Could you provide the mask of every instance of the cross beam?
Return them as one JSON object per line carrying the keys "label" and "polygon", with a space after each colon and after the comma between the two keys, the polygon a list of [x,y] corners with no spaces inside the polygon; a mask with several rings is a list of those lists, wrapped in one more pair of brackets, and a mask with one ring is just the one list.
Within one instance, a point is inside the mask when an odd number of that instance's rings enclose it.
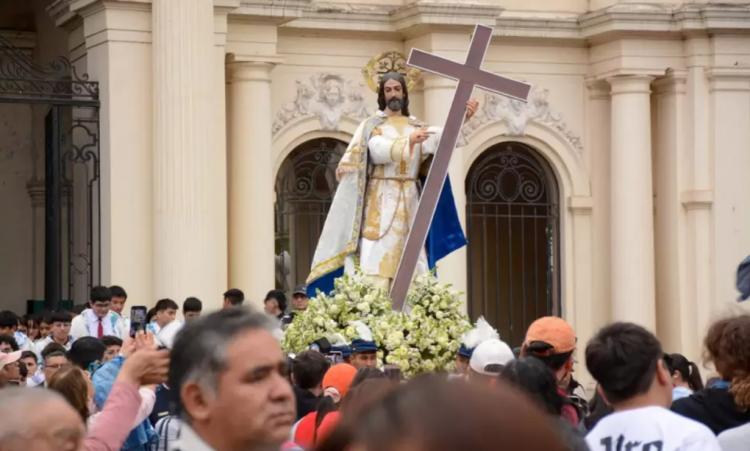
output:
{"label": "cross beam", "polygon": [[532,86],[485,71],[480,68],[492,35],[492,28],[481,25],[477,25],[474,31],[465,64],[462,64],[412,48],[407,64],[432,73],[457,80],[458,84],[438,146],[420,198],[419,205],[408,236],[391,290],[394,309],[401,310],[431,223],[435,212],[436,206],[446,178],[451,157],[464,119],[467,103],[475,86],[525,102]]}

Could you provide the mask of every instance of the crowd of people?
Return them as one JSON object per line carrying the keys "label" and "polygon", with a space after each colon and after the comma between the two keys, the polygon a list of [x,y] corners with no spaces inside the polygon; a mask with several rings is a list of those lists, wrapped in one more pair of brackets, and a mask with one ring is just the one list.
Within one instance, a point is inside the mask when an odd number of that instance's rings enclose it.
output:
{"label": "crowd of people", "polygon": [[182,320],[177,319],[180,307],[173,299],[160,299],[142,322],[126,312],[127,294],[122,287],[93,287],[88,305],[76,313],[61,311],[21,317],[10,311],[0,312],[0,450],[183,450],[365,450],[590,450],[594,451],[749,450],[750,440],[750,314],[739,314],[713,322],[704,339],[706,361],[717,375],[704,382],[698,365],[679,353],[667,353],[653,333],[636,324],[617,322],[604,327],[581,349],[586,369],[597,385],[588,396],[575,378],[578,337],[569,323],[558,317],[540,317],[529,326],[522,344],[514,349],[482,318],[462,339],[452,370],[405,379],[397,367],[383,364],[375,339],[358,325],[358,337],[347,344],[332,345],[323,336],[302,353],[287,356],[280,347],[279,334],[309,303],[304,285],[294,289],[290,307],[283,291],[268,292],[263,313],[245,306],[242,290],[231,289],[223,294],[223,309],[203,316],[201,300],[189,298],[182,303]]}

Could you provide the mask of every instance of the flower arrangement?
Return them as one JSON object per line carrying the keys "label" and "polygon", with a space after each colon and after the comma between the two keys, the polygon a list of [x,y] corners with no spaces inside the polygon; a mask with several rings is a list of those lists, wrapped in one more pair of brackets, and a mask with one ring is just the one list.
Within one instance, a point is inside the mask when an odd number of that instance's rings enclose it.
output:
{"label": "flower arrangement", "polygon": [[467,317],[461,311],[461,302],[456,292],[446,285],[440,284],[432,273],[423,274],[415,280],[407,296],[408,313],[394,312],[391,307],[392,303],[386,292],[373,286],[366,276],[357,272],[338,278],[335,282],[335,289],[331,296],[320,293],[310,302],[307,309],[296,317],[285,331],[282,347],[288,352],[301,352],[317,339],[325,337],[333,343],[348,343],[358,336],[352,321],[361,321],[372,330],[373,337],[379,349],[378,356],[381,363],[397,365],[406,376],[448,369],[460,344],[461,336],[472,327]]}

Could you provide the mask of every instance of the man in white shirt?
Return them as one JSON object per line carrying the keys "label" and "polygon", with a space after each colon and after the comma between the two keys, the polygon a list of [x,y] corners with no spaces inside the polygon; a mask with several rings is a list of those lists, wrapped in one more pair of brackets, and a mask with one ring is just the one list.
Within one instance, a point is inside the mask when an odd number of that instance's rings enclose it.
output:
{"label": "man in white shirt", "polygon": [[49,336],[35,342],[34,346],[35,346],[34,352],[39,358],[41,364],[43,360],[42,353],[49,343],[56,343],[64,347],[65,351],[69,351],[74,339],[71,335],[71,314],[65,311],[60,311],[52,314],[50,319],[51,323],[51,332]]}
{"label": "man in white shirt", "polygon": [[97,286],[92,288],[90,295],[89,307],[73,319],[71,327],[71,335],[76,339],[86,336],[90,336],[96,338],[101,338],[104,336],[115,336],[121,338],[125,338],[129,331],[126,330],[121,317],[110,310],[111,300],[112,296],[109,288],[102,286]]}
{"label": "man in white shirt", "polygon": [[589,342],[586,349],[586,364],[589,371],[599,384],[599,394],[615,409],[613,413],[605,417],[588,433],[586,440],[591,451],[720,451],[719,443],[713,433],[706,426],[667,410],[672,403],[672,387],[671,376],[663,359],[664,354],[657,338],[644,328],[635,324],[619,322],[604,327]]}
{"label": "man in white shirt", "polygon": [[109,287],[112,298],[111,299],[110,310],[119,315],[122,320],[124,328],[123,330],[129,333],[130,327],[130,319],[125,309],[125,305],[127,301],[127,293],[122,286],[114,285]]}

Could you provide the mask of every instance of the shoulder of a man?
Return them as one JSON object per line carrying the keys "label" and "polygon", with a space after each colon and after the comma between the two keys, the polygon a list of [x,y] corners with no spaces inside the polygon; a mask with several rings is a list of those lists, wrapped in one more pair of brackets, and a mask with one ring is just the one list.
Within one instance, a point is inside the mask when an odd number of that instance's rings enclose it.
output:
{"label": "shoulder of a man", "polygon": [[697,421],[680,415],[672,411],[666,410],[665,417],[669,417],[668,421],[672,424],[667,425],[670,432],[681,436],[681,450],[693,450],[720,451],[721,449],[717,438],[713,432],[705,425]]}
{"label": "shoulder of a man", "polygon": [[613,446],[620,435],[637,434],[642,431],[645,435],[634,437],[625,437],[625,439],[638,440],[659,440],[660,438],[653,435],[649,436],[643,431],[650,428],[669,434],[661,438],[671,443],[679,444],[679,450],[705,450],[716,451],[720,450],[717,439],[710,429],[698,422],[675,413],[667,409],[655,407],[647,410],[616,412],[605,417],[586,435],[586,440],[591,450],[606,449],[606,441],[610,440]]}
{"label": "shoulder of a man", "polygon": [[747,450],[750,442],[750,423],[730,429],[729,429],[718,435],[718,440],[723,451],[734,451]]}
{"label": "shoulder of a man", "polygon": [[70,335],[75,339],[90,335],[89,334],[86,317],[86,309],[81,314],[77,315],[72,319],[71,324]]}

